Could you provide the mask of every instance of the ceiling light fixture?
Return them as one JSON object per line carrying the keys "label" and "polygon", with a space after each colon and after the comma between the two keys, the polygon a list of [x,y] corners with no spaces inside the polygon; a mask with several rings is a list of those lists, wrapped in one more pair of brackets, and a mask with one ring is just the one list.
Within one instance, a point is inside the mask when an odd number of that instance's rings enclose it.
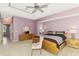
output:
{"label": "ceiling light fixture", "polygon": [[45,8],[48,7],[49,3],[47,3],[43,5],[39,5],[38,3],[34,3],[34,6],[25,6],[25,9],[27,10],[25,10],[12,6],[10,2],[9,5],[9,7],[22,11],[28,13],[29,13],[31,12],[27,12],[28,7],[29,8],[33,8],[34,9],[31,13],[32,14],[36,12],[38,10],[43,13],[45,11],[41,8]]}
{"label": "ceiling light fixture", "polygon": [[33,8],[35,9],[31,12],[34,13],[38,10],[43,13],[45,11],[42,9],[48,7],[49,3],[47,3],[43,5],[39,5],[38,3],[34,3],[34,6],[26,6],[26,10],[28,8]]}

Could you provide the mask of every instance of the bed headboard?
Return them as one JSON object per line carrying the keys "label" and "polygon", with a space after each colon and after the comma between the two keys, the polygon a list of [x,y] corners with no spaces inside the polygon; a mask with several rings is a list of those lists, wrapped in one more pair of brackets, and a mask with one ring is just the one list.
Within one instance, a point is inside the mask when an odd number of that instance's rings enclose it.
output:
{"label": "bed headboard", "polygon": [[44,34],[66,34],[66,32],[64,31],[45,31]]}

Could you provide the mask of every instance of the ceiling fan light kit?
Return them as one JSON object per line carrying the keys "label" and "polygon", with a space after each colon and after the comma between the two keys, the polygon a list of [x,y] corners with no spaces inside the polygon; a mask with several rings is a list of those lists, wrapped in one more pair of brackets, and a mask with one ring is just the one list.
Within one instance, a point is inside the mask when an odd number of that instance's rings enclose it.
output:
{"label": "ceiling fan light kit", "polygon": [[34,3],[34,6],[25,6],[25,10],[12,6],[10,2],[9,4],[9,7],[16,9],[20,11],[26,12],[26,13],[30,13],[31,12],[27,12],[27,10],[28,8],[32,8],[33,10],[31,13],[32,14],[37,12],[35,11],[40,11],[42,13],[45,11],[42,9],[48,7],[49,3],[42,5],[37,4],[39,3]]}

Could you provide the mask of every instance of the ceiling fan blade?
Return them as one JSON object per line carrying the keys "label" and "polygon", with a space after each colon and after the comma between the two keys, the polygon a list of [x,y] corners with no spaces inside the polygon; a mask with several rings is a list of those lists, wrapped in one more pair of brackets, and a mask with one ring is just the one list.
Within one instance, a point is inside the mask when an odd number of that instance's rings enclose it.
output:
{"label": "ceiling fan blade", "polygon": [[44,11],[40,8],[38,8],[39,11],[43,13]]}
{"label": "ceiling fan blade", "polygon": [[40,8],[44,8],[49,6],[47,5],[51,4],[50,3],[40,6]]}
{"label": "ceiling fan blade", "polygon": [[34,13],[36,12],[36,9],[35,9],[31,12]]}
{"label": "ceiling fan blade", "polygon": [[35,8],[32,6],[26,6],[26,8]]}
{"label": "ceiling fan blade", "polygon": [[33,6],[26,6],[25,9],[34,8]]}
{"label": "ceiling fan blade", "polygon": [[42,5],[41,8],[44,8],[48,6],[49,5]]}
{"label": "ceiling fan blade", "polygon": [[40,6],[36,3],[34,3],[34,6]]}

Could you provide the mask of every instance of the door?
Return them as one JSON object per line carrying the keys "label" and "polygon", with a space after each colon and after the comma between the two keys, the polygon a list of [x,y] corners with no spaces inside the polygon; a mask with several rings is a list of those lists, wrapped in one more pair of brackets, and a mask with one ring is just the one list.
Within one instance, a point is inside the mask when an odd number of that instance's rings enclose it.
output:
{"label": "door", "polygon": [[1,43],[3,35],[3,32],[2,23],[0,19],[0,43]]}

